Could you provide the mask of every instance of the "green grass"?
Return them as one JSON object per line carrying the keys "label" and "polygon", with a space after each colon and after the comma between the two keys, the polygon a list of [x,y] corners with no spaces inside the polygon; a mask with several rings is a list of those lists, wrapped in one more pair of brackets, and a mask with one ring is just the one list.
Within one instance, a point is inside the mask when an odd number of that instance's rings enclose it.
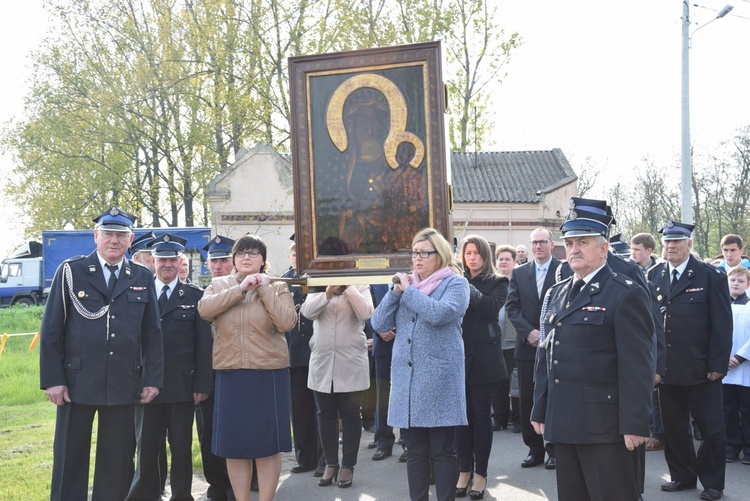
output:
{"label": "green grass", "polygon": [[44,307],[40,306],[24,307],[18,305],[13,307],[0,309],[0,335],[5,333],[12,334],[17,333],[38,332],[40,325]]}
{"label": "green grass", "polygon": [[[0,500],[49,500],[56,407],[49,403],[43,391],[39,390],[39,349],[38,345],[30,352],[29,347],[33,335],[8,337],[0,362],[0,466]],[[0,310],[0,337],[3,333],[38,332],[41,321],[42,307],[13,307]],[[202,476],[201,460],[197,437],[194,431],[193,448],[194,474]],[[96,431],[94,431],[90,472],[90,485],[93,480]]]}

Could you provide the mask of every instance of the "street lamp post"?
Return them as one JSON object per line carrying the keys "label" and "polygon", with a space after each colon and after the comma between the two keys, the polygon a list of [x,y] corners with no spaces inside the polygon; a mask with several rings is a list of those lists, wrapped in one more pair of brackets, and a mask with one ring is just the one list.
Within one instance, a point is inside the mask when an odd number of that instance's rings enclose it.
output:
{"label": "street lamp post", "polygon": [[[681,89],[682,93],[681,104],[681,222],[693,223],[692,198],[692,162],[690,132],[690,110],[689,87],[689,53],[691,36],[690,31],[689,4],[687,0],[683,0],[682,31],[682,72]],[[693,33],[714,21],[725,16],[734,8],[730,4],[718,12],[717,16],[707,23],[697,28]]]}

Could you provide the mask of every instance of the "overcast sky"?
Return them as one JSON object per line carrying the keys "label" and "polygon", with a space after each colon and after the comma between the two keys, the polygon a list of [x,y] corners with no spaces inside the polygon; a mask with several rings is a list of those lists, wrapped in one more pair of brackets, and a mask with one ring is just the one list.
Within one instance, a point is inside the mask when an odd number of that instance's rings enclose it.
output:
{"label": "overcast sky", "polygon": [[[520,150],[561,148],[576,170],[590,158],[594,165],[609,167],[610,179],[632,173],[644,157],[677,166],[680,147],[681,0],[631,0],[627,2],[592,0],[488,0],[499,5],[499,22],[508,32],[519,31],[524,41],[506,68],[508,75],[494,94],[494,128],[488,150]],[[750,124],[750,0],[730,0],[735,8],[727,17],[715,21],[695,34],[690,52],[691,78],[691,133],[696,155],[707,154],[722,141],[730,139],[737,128]],[[5,3],[0,21],[0,58],[3,64],[3,77],[0,81],[0,123],[21,114],[30,70],[27,55],[41,40],[48,24],[40,0],[25,0]],[[6,255],[21,243],[18,215],[11,215],[5,202],[0,221],[0,256]],[[691,6],[692,31],[711,20],[726,3],[714,0],[704,0],[699,8]],[[0,158],[1,178],[6,179],[12,164],[8,157]]]}

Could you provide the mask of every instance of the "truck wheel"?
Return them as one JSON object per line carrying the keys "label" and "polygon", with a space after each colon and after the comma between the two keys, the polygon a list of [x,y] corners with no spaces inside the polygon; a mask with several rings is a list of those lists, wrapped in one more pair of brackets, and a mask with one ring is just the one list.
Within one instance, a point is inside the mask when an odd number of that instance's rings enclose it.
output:
{"label": "truck wheel", "polygon": [[12,304],[25,307],[32,306],[35,304],[33,300],[34,299],[32,299],[28,297],[22,297],[18,299]]}

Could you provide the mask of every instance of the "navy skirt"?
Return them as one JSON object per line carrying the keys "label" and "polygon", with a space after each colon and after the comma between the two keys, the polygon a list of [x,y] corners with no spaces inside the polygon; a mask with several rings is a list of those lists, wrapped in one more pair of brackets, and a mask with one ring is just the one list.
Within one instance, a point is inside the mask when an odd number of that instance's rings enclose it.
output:
{"label": "navy skirt", "polygon": [[228,371],[216,371],[212,453],[222,458],[237,459],[252,459],[268,457],[280,452],[288,452],[292,450],[290,417],[291,405],[289,373],[288,368],[273,370],[260,370],[244,369]]}

